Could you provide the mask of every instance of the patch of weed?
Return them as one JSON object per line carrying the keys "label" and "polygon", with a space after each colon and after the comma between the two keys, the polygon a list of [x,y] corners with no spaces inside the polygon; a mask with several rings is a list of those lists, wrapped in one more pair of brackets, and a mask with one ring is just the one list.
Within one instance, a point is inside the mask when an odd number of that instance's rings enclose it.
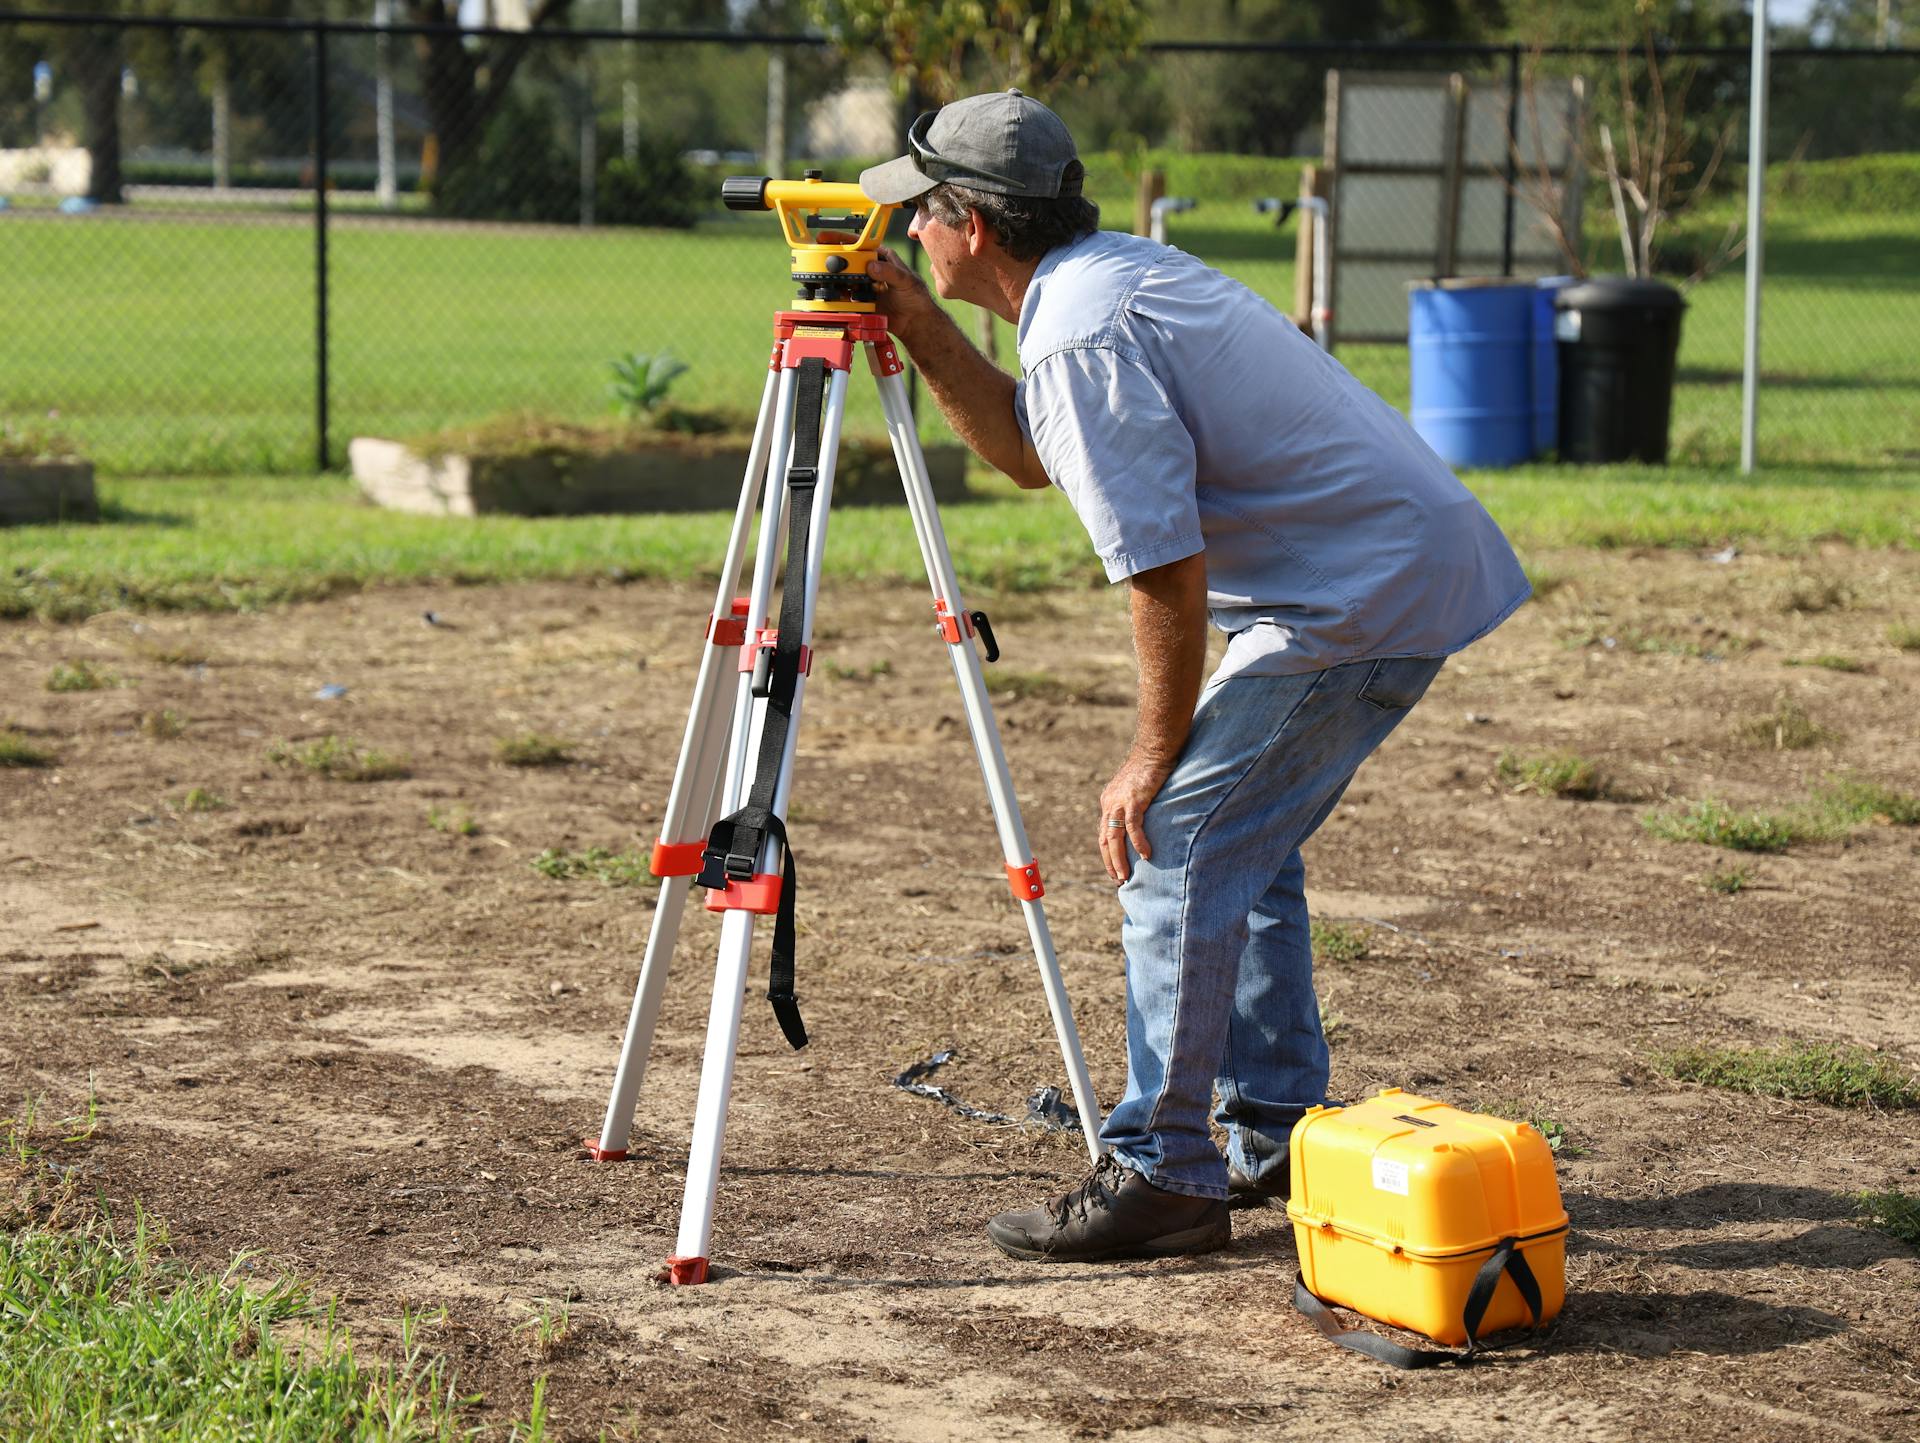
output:
{"label": "patch of weed", "polygon": [[1513,1099],[1503,1099],[1485,1105],[1483,1110],[1491,1115],[1530,1126],[1540,1133],[1556,1157],[1574,1158],[1585,1156],[1588,1150],[1572,1143],[1566,1125],[1537,1107]]}
{"label": "patch of weed", "polygon": [[1871,1225],[1912,1247],[1920,1248],[1920,1198],[1898,1190],[1890,1190],[1883,1192],[1862,1192],[1858,1197],[1862,1218]]}
{"label": "patch of weed", "polygon": [[1319,1004],[1319,1020],[1323,1038],[1330,1046],[1347,1031],[1347,1021],[1342,1015],[1330,1011],[1323,999]]}
{"label": "patch of weed", "polygon": [[551,1361],[567,1337],[571,1324],[570,1312],[564,1302],[543,1298],[526,1307],[530,1316],[519,1325],[519,1330],[527,1335],[537,1358],[542,1362]]}
{"label": "patch of weed", "polygon": [[481,828],[466,806],[459,805],[445,811],[437,806],[428,808],[427,817],[428,825],[435,831],[448,835],[466,837],[477,835]]}
{"label": "patch of weed", "polygon": [[1701,879],[1701,885],[1709,891],[1726,896],[1736,895],[1750,885],[1752,878],[1752,869],[1744,865],[1738,865],[1727,869],[1711,872]]}
{"label": "patch of weed", "polygon": [[1905,651],[1920,651],[1920,626],[1908,623],[1891,623],[1886,630],[1886,640],[1898,649]]}
{"label": "patch of weed", "polygon": [[73,663],[58,663],[51,669],[45,684],[48,692],[63,693],[89,691],[111,688],[122,684],[119,678],[83,659]]}
{"label": "patch of weed", "polygon": [[12,728],[0,728],[0,768],[41,768],[54,766],[55,759],[52,753],[34,744],[22,733]]}
{"label": "patch of weed", "polygon": [[227,810],[230,804],[223,796],[207,788],[197,786],[189,789],[181,798],[169,804],[177,811],[184,814],[201,814]]}
{"label": "patch of weed", "polygon": [[618,852],[595,846],[576,853],[552,848],[545,849],[532,859],[530,865],[543,876],[560,881],[591,878],[609,887],[648,885],[655,881],[650,869],[650,858],[636,851]]}
{"label": "patch of weed", "polygon": [[1855,594],[1851,584],[1841,577],[1817,573],[1799,573],[1787,581],[1779,591],[1778,602],[1780,610],[1791,613],[1810,614],[1849,609],[1854,603]]}
{"label": "patch of weed", "polygon": [[1795,658],[1784,660],[1783,665],[1790,667],[1810,667],[1848,674],[1865,673],[1868,669],[1867,665],[1855,658],[1839,654],[1823,653],[1810,658]]}
{"label": "patch of weed", "polygon": [[1501,754],[1496,770],[1499,780],[1516,791],[1531,791],[1541,795],[1580,800],[1597,799],[1606,795],[1608,784],[1597,763],[1570,753],[1526,756],[1510,749]]}
{"label": "patch of weed", "polygon": [[1840,822],[1856,824],[1877,821],[1900,826],[1920,826],[1920,797],[1856,778],[1832,778],[1815,790],[1818,803]]}
{"label": "patch of weed", "polygon": [[1071,682],[1047,673],[1007,671],[989,674],[987,681],[991,692],[995,697],[1056,703],[1107,704],[1116,699],[1101,691],[1096,681]]}
{"label": "patch of weed", "polygon": [[1736,737],[1749,744],[1779,750],[1801,750],[1831,739],[1834,733],[1814,722],[1796,696],[1784,691],[1777,695],[1772,711],[1747,719],[1736,728]]}
{"label": "patch of weed", "polygon": [[1786,1043],[1760,1048],[1689,1046],[1658,1054],[1653,1063],[1670,1078],[1762,1096],[1823,1103],[1839,1107],[1905,1108],[1920,1105],[1920,1082],[1891,1059],[1859,1047],[1832,1043]]}
{"label": "patch of weed", "polygon": [[527,733],[499,740],[496,745],[496,758],[504,765],[523,768],[554,767],[569,764],[572,760],[573,743],[536,733]]}
{"label": "patch of weed", "polygon": [[1347,924],[1314,920],[1310,924],[1310,938],[1313,955],[1317,961],[1334,962],[1349,962],[1364,959],[1370,951],[1370,929]]}
{"label": "patch of weed", "polygon": [[408,760],[363,745],[349,738],[328,734],[305,744],[278,742],[269,747],[266,754],[269,761],[279,765],[296,767],[329,779],[357,782],[369,782],[402,778],[411,775]]}
{"label": "patch of weed", "polygon": [[1779,852],[1816,834],[1796,815],[1786,812],[1738,812],[1711,796],[1700,800],[1681,810],[1660,810],[1642,817],[1642,826],[1653,835],[1666,840],[1695,842],[1746,852]]}
{"label": "patch of weed", "polygon": [[181,736],[188,727],[188,718],[169,707],[141,713],[138,718],[138,729],[143,736],[154,741],[174,740]]}
{"label": "patch of weed", "polygon": [[844,663],[828,662],[826,668],[828,674],[839,680],[858,681],[869,681],[879,677],[891,675],[893,669],[890,659],[882,658],[864,667]]}
{"label": "patch of weed", "polygon": [[191,642],[183,640],[167,642],[153,640],[137,644],[136,649],[141,656],[163,665],[185,667],[205,665],[209,659],[208,653]]}

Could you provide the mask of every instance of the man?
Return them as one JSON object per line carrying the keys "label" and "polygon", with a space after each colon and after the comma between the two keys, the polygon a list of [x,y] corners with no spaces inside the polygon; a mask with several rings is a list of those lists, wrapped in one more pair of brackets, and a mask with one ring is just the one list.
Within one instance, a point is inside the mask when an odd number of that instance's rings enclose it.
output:
{"label": "man", "polygon": [[[1205,1252],[1229,1241],[1228,1207],[1285,1197],[1292,1123],[1325,1096],[1329,1063],[1315,999],[1300,847],[1333,809],[1356,769],[1419,699],[1446,657],[1492,629],[1530,594],[1521,568],[1489,515],[1399,416],[1255,293],[1169,246],[1097,229],[1098,209],[1080,197],[1083,170],[1067,127],[1044,105],[1013,91],[964,99],[914,123],[908,155],[864,172],[860,185],[874,200],[915,204],[911,233],[925,249],[939,296],[972,302],[1018,326],[1019,383],[975,350],[919,280],[887,252],[873,267],[885,316],[961,440],[1024,488],[1060,487],[1080,517],[1111,581],[1127,580],[1139,674],[1139,712],[1131,751],[1101,794],[1097,847],[1123,904],[1129,1074],[1126,1092],[1102,1128],[1109,1153],[1082,1183],[1046,1205],[993,1218],[989,1238],[1015,1258],[1074,1260]],[[1208,616],[1231,637],[1220,669],[1202,688]],[[1216,1090],[1228,1159],[1211,1142],[1207,1116]]]}

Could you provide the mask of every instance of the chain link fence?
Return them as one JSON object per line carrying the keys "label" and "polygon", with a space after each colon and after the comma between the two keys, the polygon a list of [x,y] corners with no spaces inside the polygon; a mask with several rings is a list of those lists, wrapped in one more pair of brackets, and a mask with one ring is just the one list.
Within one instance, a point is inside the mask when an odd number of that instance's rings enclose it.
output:
{"label": "chain link fence", "polygon": [[[839,179],[896,150],[905,112],[886,81],[807,37],[438,29],[296,22],[78,21],[0,15],[0,423],[58,431],[110,472],[266,474],[341,465],[352,436],[418,437],[484,423],[526,431],[603,418],[621,402],[615,364],[669,353],[688,368],[673,385],[674,402],[750,416],[759,395],[771,313],[790,297],[786,254],[771,220],[719,207],[720,176],[819,167]],[[1537,98],[1577,82],[1584,98],[1582,200],[1558,264],[1600,273],[1624,269],[1619,219],[1599,154],[1601,125],[1622,154],[1649,125],[1648,88],[1657,76],[1672,115],[1668,170],[1700,193],[1656,227],[1651,267],[1688,290],[1674,428],[1675,460],[1718,466],[1738,459],[1747,58],[1744,53],[1534,55],[1503,47],[1161,45],[1086,86],[1051,97],[1079,137],[1106,226],[1132,228],[1140,172],[1163,172],[1168,193],[1198,202],[1170,220],[1168,238],[1294,311],[1296,244],[1255,201],[1293,195],[1326,146],[1328,72],[1461,77],[1519,143],[1476,154],[1472,184],[1516,200],[1518,234],[1484,236],[1456,261],[1459,271],[1544,271],[1539,196],[1530,196],[1527,136]],[[1773,70],[1761,459],[1864,468],[1920,462],[1920,51],[1781,51]],[[1404,343],[1342,344],[1342,362],[1403,407],[1409,387]],[[880,430],[876,403],[857,387],[849,424]]]}

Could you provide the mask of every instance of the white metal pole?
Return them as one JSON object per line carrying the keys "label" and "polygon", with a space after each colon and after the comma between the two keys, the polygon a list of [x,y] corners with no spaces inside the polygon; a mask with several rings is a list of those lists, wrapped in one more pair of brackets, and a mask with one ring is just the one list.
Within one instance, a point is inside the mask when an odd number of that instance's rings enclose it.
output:
{"label": "white metal pole", "polygon": [[1764,203],[1767,141],[1767,108],[1769,85],[1769,50],[1767,0],[1754,0],[1750,89],[1750,119],[1747,234],[1746,239],[1746,322],[1743,379],[1741,471],[1749,474],[1755,469],[1760,353],[1761,306],[1763,277]]}
{"label": "white metal pole", "polygon": [[[1035,865],[976,649],[963,628],[957,641],[949,641],[948,650],[1009,872]],[[936,599],[945,603],[952,616],[965,617],[964,605],[900,373],[887,374],[875,368],[884,415]],[[1105,1150],[1100,1137],[1101,1117],[1043,907],[1036,896],[1019,899],[1089,1154],[1096,1163]]]}
{"label": "white metal pole", "polygon": [[391,37],[385,32],[392,22],[392,0],[374,0],[374,24],[381,29],[375,38],[376,115],[376,136],[378,163],[376,197],[381,208],[390,210],[396,206],[397,192],[391,56]]}
{"label": "white metal pole", "polygon": [[[719,643],[716,623],[729,618],[771,444],[777,375],[769,371],[714,604],[708,636],[660,834],[662,844],[681,845],[703,842],[712,823],[721,761],[727,747],[732,714],[723,699],[723,667],[738,655],[738,647]],[[601,1133],[584,1144],[590,1156],[599,1161],[618,1161],[627,1154],[635,1105],[643,1081],[692,877],[682,874],[663,878]]]}
{"label": "white metal pole", "polygon": [[764,169],[767,173],[776,177],[783,175],[786,167],[787,137],[786,120],[787,102],[787,58],[784,50],[776,47],[770,51],[767,63],[767,83]]}

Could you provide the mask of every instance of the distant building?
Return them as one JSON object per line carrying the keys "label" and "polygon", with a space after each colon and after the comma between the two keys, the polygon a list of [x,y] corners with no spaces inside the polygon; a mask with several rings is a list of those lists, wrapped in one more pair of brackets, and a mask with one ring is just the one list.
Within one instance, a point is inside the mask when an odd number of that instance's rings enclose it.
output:
{"label": "distant building", "polygon": [[899,105],[887,81],[881,77],[853,79],[841,90],[806,106],[806,138],[799,152],[813,158],[832,159],[891,155],[899,149]]}

